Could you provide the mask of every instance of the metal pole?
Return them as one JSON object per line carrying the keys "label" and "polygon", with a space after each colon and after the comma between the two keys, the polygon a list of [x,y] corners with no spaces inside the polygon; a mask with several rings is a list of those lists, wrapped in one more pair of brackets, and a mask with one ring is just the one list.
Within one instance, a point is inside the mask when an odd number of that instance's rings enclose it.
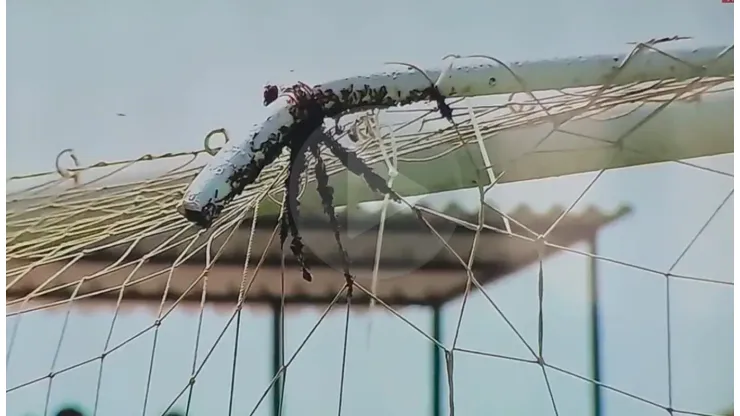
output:
{"label": "metal pole", "polygon": [[[597,252],[596,234],[589,239],[591,257],[589,257],[589,274],[588,278],[589,282],[589,296],[591,328],[592,369],[592,378],[596,383],[601,382],[600,355],[600,331],[598,281],[598,261],[595,257]],[[595,383],[593,385],[593,412],[594,416],[602,416],[602,404],[601,389],[599,385]]]}
{"label": "metal pole", "polygon": [[[442,351],[436,344],[432,343],[432,366],[433,370],[432,383],[432,410],[432,416],[442,416],[442,394],[441,390],[442,380]],[[432,308],[432,323],[433,339],[442,342],[441,338],[442,332],[441,317],[442,313],[440,304],[435,304]]]}
{"label": "metal pole", "polygon": [[[280,303],[276,302],[272,304],[273,325],[272,330],[272,349],[273,375],[278,374],[281,368],[281,352],[282,344],[281,317],[281,312]],[[273,405],[272,416],[280,416],[280,404],[283,385],[283,378],[282,376],[277,379],[275,384],[272,389],[272,401]]]}

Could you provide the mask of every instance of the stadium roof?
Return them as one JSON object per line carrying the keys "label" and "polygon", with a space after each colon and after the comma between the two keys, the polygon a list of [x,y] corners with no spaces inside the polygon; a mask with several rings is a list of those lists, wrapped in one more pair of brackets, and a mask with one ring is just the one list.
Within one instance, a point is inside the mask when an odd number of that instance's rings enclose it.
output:
{"label": "stadium roof", "polygon": [[[169,236],[162,234],[145,238],[132,249],[126,246],[114,247],[83,258],[71,265],[65,262],[33,267],[18,281],[6,290],[9,304],[28,295],[36,302],[47,304],[65,303],[76,291],[75,303],[95,300],[115,304],[124,285],[123,302],[129,305],[140,304],[159,306],[166,288],[168,303],[179,299],[194,306],[200,304],[205,286],[207,303],[228,307],[235,307],[242,280],[246,249],[251,224],[236,231],[225,246],[221,257],[204,277],[205,251],[201,250],[185,262],[174,267],[179,251],[171,250],[152,256],[145,262],[138,261]],[[459,259],[441,244],[435,236],[411,214],[396,214],[386,221],[376,295],[390,305],[426,305],[443,303],[462,294],[466,287],[467,274]],[[324,216],[305,217],[301,223],[301,230],[308,247],[307,255],[315,281],[305,282],[290,252],[286,249],[285,284],[281,280],[280,251],[276,238],[270,243],[276,218],[262,218],[257,221],[246,282],[251,280],[255,267],[264,251],[264,260],[246,295],[247,304],[272,304],[279,302],[284,287],[286,303],[292,305],[325,305],[335,297],[344,284],[333,234]],[[537,262],[539,257],[537,243],[507,233],[504,218],[492,209],[485,208],[487,229],[481,232],[472,269],[483,286]],[[601,228],[628,214],[631,209],[622,207],[612,212],[604,212],[590,206],[587,210],[566,214],[549,234],[542,255],[547,256],[559,251],[556,246],[567,247],[593,238]],[[352,261],[351,270],[362,286],[369,289],[378,233],[378,215],[353,213],[351,227],[363,230],[352,239],[342,236]],[[456,254],[467,262],[475,231],[465,226],[477,223],[477,213],[465,214],[458,207],[452,206],[443,212],[458,221],[457,227],[449,220],[430,216],[429,221]],[[521,206],[508,214],[512,234],[536,239],[537,235],[544,233],[566,212],[560,206],[543,213],[536,213],[526,206]],[[356,289],[353,302],[369,304],[368,296]],[[24,261],[12,260],[7,268],[24,266]],[[51,277],[56,276],[42,290],[34,292]],[[344,215],[339,218],[346,226],[348,217]],[[219,247],[223,242],[216,241],[213,247]]]}

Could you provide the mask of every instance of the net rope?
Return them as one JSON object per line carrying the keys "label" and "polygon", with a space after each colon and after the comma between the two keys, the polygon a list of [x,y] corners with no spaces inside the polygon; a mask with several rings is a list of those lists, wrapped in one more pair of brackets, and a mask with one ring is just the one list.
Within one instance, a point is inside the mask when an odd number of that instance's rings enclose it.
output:
{"label": "net rope", "polygon": [[[235,330],[233,367],[229,376],[229,414],[233,411],[239,330],[247,294],[260,276],[267,252],[253,252],[253,238],[264,200],[283,204],[281,187],[287,171],[287,154],[263,171],[259,181],[237,198],[209,232],[198,231],[174,210],[190,180],[217,149],[207,136],[203,150],[142,156],[137,159],[102,161],[84,167],[69,149],[61,153],[54,170],[9,178],[6,209],[6,294],[18,287],[33,272],[51,265],[61,266],[25,296],[7,299],[8,339],[6,361],[10,366],[18,349],[26,348],[17,338],[26,315],[46,309],[64,315],[60,334],[47,334],[54,351],[48,371],[7,386],[10,394],[45,382],[44,413],[48,414],[56,378],[84,366],[99,366],[92,414],[99,414],[104,369],[108,358],[143,336],[153,332],[142,414],[162,413],[180,406],[189,414],[196,382],[229,329]],[[455,363],[460,354],[539,367],[552,414],[565,414],[553,388],[552,378],[555,373],[598,385],[602,389],[675,414],[718,415],[723,409],[685,409],[674,405],[671,341],[670,282],[680,280],[719,286],[731,292],[733,282],[676,272],[677,267],[716,216],[733,200],[733,187],[708,218],[695,219],[699,227],[669,270],[661,270],[547,241],[551,234],[609,169],[600,169],[543,234],[495,207],[486,199],[507,170],[496,176],[484,151],[482,164],[476,169],[491,184],[477,187],[479,210],[475,221],[414,203],[428,231],[458,263],[467,278],[451,342],[437,339],[375,294],[379,277],[385,220],[390,201],[383,200],[371,283],[355,281],[355,289],[369,297],[376,312],[387,311],[441,350],[447,379],[448,414],[456,414]],[[545,340],[545,300],[546,251],[552,249],[568,255],[614,264],[665,278],[668,373],[666,403],[632,393],[628,387],[606,384],[543,358]],[[509,95],[492,104],[489,98],[449,100],[454,112],[455,127],[445,124],[431,106],[415,105],[409,108],[367,112],[344,120],[341,130],[357,139],[357,152],[367,164],[381,163],[388,169],[391,187],[400,162],[430,162],[471,143],[483,148],[484,141],[497,140],[496,134],[528,126],[553,126],[528,154],[535,153],[554,131],[564,131],[568,122],[581,119],[609,122],[630,115],[650,104],[658,107],[645,118],[645,122],[676,102],[698,100],[710,94],[733,90],[734,75],[718,78],[696,78],[684,81],[667,80],[618,86],[605,85],[540,94],[529,92]],[[475,256],[482,233],[497,232],[526,243],[539,253],[537,280],[538,329],[536,345],[526,339],[476,275]],[[201,294],[196,313],[198,324],[188,377],[162,410],[148,403],[153,383],[158,334],[170,315],[184,304],[187,293],[197,289]],[[210,345],[203,345],[204,312],[209,308],[208,278],[240,225],[250,228],[238,290],[226,322]],[[69,365],[61,365],[59,359],[74,309],[81,301],[105,294],[115,296],[104,346],[100,353]],[[468,299],[478,292],[530,353],[526,358],[475,350],[458,345]],[[354,305],[345,285],[330,302],[292,354],[287,354],[283,343],[280,374],[275,374],[248,410],[254,415],[274,387],[279,384],[282,406],[289,367],[331,312],[341,308],[344,322],[338,404],[338,412],[346,405],[345,374],[351,349],[348,341],[354,318]],[[113,334],[125,303],[127,291],[156,279],[167,280],[152,323],[130,337],[115,343]],[[186,262],[205,249],[207,259],[200,273],[174,303],[167,301],[172,279]],[[96,272],[60,284],[59,277],[68,269],[111,248],[118,248],[121,257]],[[471,252],[457,253],[430,219],[442,220],[473,231]],[[177,259],[149,274],[139,275],[140,267],[164,252],[177,252]],[[731,179],[734,175],[690,161],[674,160],[681,165]],[[159,237],[157,246],[140,256],[129,255],[142,241]],[[327,152],[323,157],[332,176],[345,168]],[[503,227],[492,226],[483,208],[490,208],[503,218]],[[107,275],[130,269],[122,283],[106,284]],[[617,140],[586,137],[603,146],[628,146]],[[446,152],[424,157],[414,156],[444,144],[448,146]],[[134,171],[159,171],[142,179],[124,179]],[[62,167],[61,158],[71,154],[74,167]],[[302,192],[315,180],[312,174],[305,174]],[[280,331],[285,332],[285,305],[283,297]]]}

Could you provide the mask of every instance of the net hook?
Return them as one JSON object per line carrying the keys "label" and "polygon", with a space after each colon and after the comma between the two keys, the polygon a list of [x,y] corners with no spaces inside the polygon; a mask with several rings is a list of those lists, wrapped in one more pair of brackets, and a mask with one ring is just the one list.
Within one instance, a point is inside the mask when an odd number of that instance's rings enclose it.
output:
{"label": "net hook", "polygon": [[75,154],[73,149],[69,148],[61,151],[56,157],[55,162],[55,166],[58,173],[62,178],[69,179],[73,179],[77,185],[79,182],[79,172],[70,170],[61,166],[61,159],[63,156],[68,154],[72,160],[76,168],[79,168],[80,164],[78,159]]}
{"label": "net hook", "polygon": [[215,129],[211,131],[205,136],[204,141],[204,148],[206,152],[212,156],[214,156],[217,154],[217,150],[211,147],[211,140],[214,135],[219,133],[223,135],[225,139],[225,143],[228,143],[230,139],[227,132],[224,127],[223,128]]}

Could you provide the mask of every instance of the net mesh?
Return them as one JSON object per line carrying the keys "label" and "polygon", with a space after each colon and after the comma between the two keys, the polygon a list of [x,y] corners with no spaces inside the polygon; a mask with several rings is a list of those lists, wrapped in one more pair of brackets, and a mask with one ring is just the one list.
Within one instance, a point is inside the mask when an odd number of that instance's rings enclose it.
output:
{"label": "net mesh", "polygon": [[[418,408],[418,401],[392,392],[368,393],[357,386],[361,377],[390,377],[362,361],[363,346],[349,334],[375,321],[372,340],[384,332],[411,330],[421,336],[405,343],[436,346],[443,369],[446,413],[474,414],[479,383],[521,384],[512,402],[544,414],[584,414],[590,406],[590,386],[596,385],[609,402],[643,415],[654,411],[701,415],[722,414],[724,407],[703,408],[688,375],[672,370],[692,355],[673,343],[686,324],[672,322],[677,302],[682,307],[732,295],[731,259],[707,248],[729,243],[733,192],[731,159],[678,160],[650,167],[612,170],[609,159],[598,172],[529,183],[499,184],[507,178],[506,164],[494,166],[485,151],[474,159],[481,184],[467,192],[475,215],[434,208],[431,204],[409,202],[421,212],[425,230],[465,279],[463,294],[445,306],[446,336],[432,329],[419,309],[390,305],[377,291],[383,250],[390,232],[379,226],[372,279],[356,280],[354,294],[373,300],[373,314],[362,315],[368,304],[346,296],[348,287],[340,285],[321,313],[303,312],[295,319],[285,309],[285,283],[282,288],[279,372],[264,380],[252,375],[257,361],[245,364],[252,344],[265,341],[267,330],[244,329],[245,322],[259,326],[246,298],[258,284],[271,243],[254,243],[261,221],[273,225],[282,199],[281,185],[287,172],[287,156],[272,164],[229,208],[209,232],[198,231],[174,211],[188,183],[213,153],[210,135],[203,150],[144,156],[134,160],[103,161],[87,166],[61,167],[62,153],[56,170],[9,178],[6,216],[8,337],[6,362],[17,371],[8,380],[8,395],[30,395],[46,415],[59,400],[55,393],[80,372],[89,371],[89,380],[77,390],[93,414],[115,414],[115,407],[104,399],[115,394],[108,381],[122,376],[131,359],[141,364],[128,405],[147,415],[177,409],[196,415],[216,407],[219,414],[268,413],[268,392],[277,388],[277,406],[294,409],[313,406],[304,396],[318,397],[322,411],[339,408],[348,411],[373,404],[373,393]],[[355,148],[366,162],[382,166],[392,181],[402,163],[427,163],[468,146],[499,140],[502,133],[536,125],[544,128],[531,149],[506,163],[543,151],[546,139],[578,118],[613,123],[636,113],[641,118],[629,131],[633,132],[670,106],[733,89],[733,77],[699,78],[539,93],[451,100],[457,127],[447,125],[430,106],[367,112],[343,121],[342,130],[356,139]],[[629,302],[642,302],[640,292],[662,315],[626,319],[637,328],[649,320],[650,344],[645,347],[658,359],[662,379],[649,379],[646,385],[620,383],[616,369],[613,383],[593,373],[585,349],[580,360],[548,355],[548,346],[575,336],[562,329],[548,331],[547,322],[558,320],[556,307],[546,305],[550,288],[554,304],[568,294],[586,309],[588,282],[583,271],[573,271],[587,262],[622,276],[629,290],[602,283],[622,295],[610,310],[619,315]],[[560,226],[592,204],[602,208],[627,200],[649,220],[611,237],[634,244],[643,239],[657,245],[639,255],[594,253],[594,248],[551,241]],[[534,262],[517,275],[522,287],[514,290],[511,282],[485,286],[481,274],[493,273],[477,267],[486,233],[502,234],[534,251]],[[301,355],[328,357],[336,374],[325,389],[291,383],[289,367],[312,368]],[[222,258],[229,250],[241,258],[242,266],[233,268],[232,301],[210,307],[209,277],[221,267]],[[692,188],[652,197],[633,188],[613,184],[628,177],[661,185],[659,177],[674,175],[695,180],[708,193]],[[546,209],[545,203],[565,204],[544,228],[528,224],[512,210],[493,205],[514,197]],[[638,351],[618,340],[624,333],[614,330],[602,342],[605,354],[625,359]],[[378,366],[419,365],[393,356],[399,346],[391,344],[371,360]],[[683,216],[681,229],[661,229],[659,205]],[[153,294],[146,313],[125,317],[125,309],[144,292]],[[455,245],[442,229],[445,223],[468,229],[467,245]],[[177,354],[182,358],[168,378],[156,367],[163,354]],[[624,147],[620,137],[593,137],[578,133],[600,147]],[[493,337],[476,348],[465,344],[471,333],[490,331]],[[493,392],[488,407],[512,411],[510,402]],[[25,350],[42,349],[49,359],[33,363],[22,357]],[[344,167],[328,153],[324,158],[334,179]],[[43,334],[23,332],[39,319],[48,323]],[[529,315],[517,315],[506,294],[513,294]],[[393,205],[385,200],[377,216],[382,225]],[[306,173],[302,192],[307,199],[314,177]],[[105,299],[91,317],[88,300]],[[712,320],[725,309],[696,312]],[[89,347],[68,346],[81,336],[88,340]],[[151,261],[168,254],[168,264]],[[694,264],[694,270],[681,271],[685,262]],[[311,347],[313,338],[324,340]]]}

